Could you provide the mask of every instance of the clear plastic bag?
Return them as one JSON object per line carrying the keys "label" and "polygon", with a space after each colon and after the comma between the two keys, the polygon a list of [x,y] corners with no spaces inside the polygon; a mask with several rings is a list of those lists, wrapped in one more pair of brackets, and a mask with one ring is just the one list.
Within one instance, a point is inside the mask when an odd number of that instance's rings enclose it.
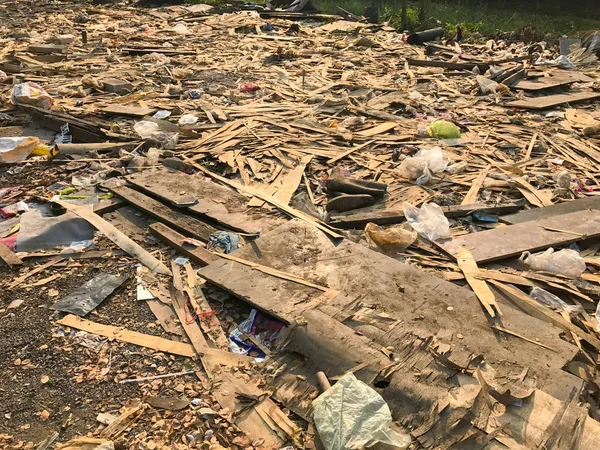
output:
{"label": "clear plastic bag", "polygon": [[561,311],[566,311],[571,315],[575,315],[579,313],[583,312],[583,308],[579,305],[570,305],[565,302],[557,296],[543,289],[537,287],[533,287],[530,293],[530,297],[542,304],[550,308]]}
{"label": "clear plastic bag", "polygon": [[449,222],[439,205],[432,203],[424,203],[420,209],[404,201],[403,206],[403,210],[406,218],[409,223],[418,234],[432,241],[435,241],[442,238],[450,238],[450,229]]}
{"label": "clear plastic bag", "polygon": [[435,173],[439,173],[444,171],[447,167],[449,162],[447,156],[439,146],[437,146],[430,149],[423,149],[419,151],[416,155],[416,157],[420,157],[426,159],[428,164],[428,168],[431,172]]}
{"label": "clear plastic bag", "polygon": [[404,159],[400,165],[396,170],[399,175],[404,178],[414,181],[423,176],[424,173],[427,169],[427,161],[425,158],[415,157],[409,157]]}
{"label": "clear plastic bag", "polygon": [[368,223],[365,228],[365,233],[372,247],[376,247],[385,253],[394,253],[403,251],[411,245],[417,238],[417,233],[406,223],[385,229],[374,223]]}
{"label": "clear plastic bag", "polygon": [[553,248],[549,248],[544,252],[533,254],[529,252],[524,252],[521,256],[520,260],[533,269],[536,270],[559,274],[572,278],[577,278],[587,269],[584,261],[577,251],[569,249],[565,249],[555,252]]}
{"label": "clear plastic bag", "polygon": [[391,429],[392,419],[389,407],[383,398],[373,389],[356,378],[351,372],[341,378],[336,384],[313,401],[314,421],[322,442],[326,450],[342,450],[372,447],[378,443],[387,444],[398,450],[407,449],[411,443],[410,436],[397,433]]}

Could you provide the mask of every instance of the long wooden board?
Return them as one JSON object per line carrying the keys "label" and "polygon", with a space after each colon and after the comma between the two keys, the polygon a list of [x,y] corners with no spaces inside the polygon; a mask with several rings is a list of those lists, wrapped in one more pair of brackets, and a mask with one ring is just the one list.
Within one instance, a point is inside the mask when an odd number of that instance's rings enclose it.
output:
{"label": "long wooden board", "polygon": [[[475,233],[468,234],[444,241],[438,241],[434,243],[438,247],[452,256],[456,258],[459,248],[463,247],[471,251],[476,262],[483,263],[520,255],[526,251],[534,252],[551,247],[567,245],[571,243],[600,236],[600,210],[586,210],[534,221],[521,223]],[[564,230],[570,232],[550,231],[555,230]]]}
{"label": "long wooden board", "polygon": [[596,99],[596,98],[600,97],[600,93],[592,92],[576,92],[578,93],[565,94],[561,94],[539,97],[522,100],[514,101],[506,103],[507,107],[538,110],[550,108],[564,104]]}
{"label": "long wooden board", "polygon": [[[370,222],[380,225],[387,225],[400,223],[406,220],[402,209],[389,210],[370,213],[354,214],[332,214],[329,224],[338,228],[346,229],[351,228],[363,228]],[[518,211],[521,206],[517,204],[513,204],[491,207],[481,204],[472,204],[468,205],[461,205],[443,206],[441,207],[446,217],[463,217],[475,212],[479,212],[491,214],[505,214]]]}
{"label": "long wooden board", "polygon": [[[59,324],[118,340],[154,350],[192,358],[196,353],[193,346],[189,344],[170,340],[109,325],[99,324],[70,314],[57,321]],[[235,367],[241,364],[250,364],[255,360],[253,358],[212,348],[204,348],[203,353],[218,358],[220,364]]]}
{"label": "long wooden board", "polygon": [[136,208],[152,217],[157,219],[176,229],[181,231],[192,237],[208,242],[211,233],[219,231],[218,229],[196,218],[172,209],[160,202],[148,196],[126,186],[119,186],[121,187],[109,188],[111,192]]}
{"label": "long wooden board", "polygon": [[574,212],[592,209],[600,209],[600,196],[593,196],[591,197],[583,198],[560,203],[550,206],[538,208],[533,208],[528,210],[524,210],[514,214],[507,215],[500,217],[501,221],[510,224],[514,224],[544,219]]}
{"label": "long wooden board", "polygon": [[211,252],[202,247],[197,247],[193,245],[183,243],[185,236],[175,231],[160,222],[149,225],[150,234],[167,244],[194,261],[204,266],[219,260],[220,258]]}
{"label": "long wooden board", "polygon": [[87,221],[123,250],[136,258],[150,269],[158,273],[168,275],[171,273],[167,267],[144,249],[111,224],[103,219],[92,211],[84,206],[76,205],[61,201],[55,201],[59,204]]}

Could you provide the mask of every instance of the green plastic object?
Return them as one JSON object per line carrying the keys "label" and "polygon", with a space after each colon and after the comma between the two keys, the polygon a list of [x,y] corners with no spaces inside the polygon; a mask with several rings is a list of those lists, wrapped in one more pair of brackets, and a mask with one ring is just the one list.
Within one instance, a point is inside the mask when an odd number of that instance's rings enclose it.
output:
{"label": "green plastic object", "polygon": [[457,139],[461,137],[461,133],[459,127],[454,124],[454,123],[442,120],[438,120],[431,123],[427,131],[430,136],[439,139]]}

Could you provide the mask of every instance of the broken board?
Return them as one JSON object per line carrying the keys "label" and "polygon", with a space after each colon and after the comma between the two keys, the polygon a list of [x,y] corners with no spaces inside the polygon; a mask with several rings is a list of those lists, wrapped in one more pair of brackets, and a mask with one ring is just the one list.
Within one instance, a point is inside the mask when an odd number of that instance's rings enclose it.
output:
{"label": "broken board", "polygon": [[520,255],[526,251],[533,252],[556,246],[562,246],[600,236],[600,210],[594,209],[590,210],[586,210],[508,226],[464,235],[448,240],[433,242],[437,247],[456,258],[459,247],[464,247],[472,252],[474,258],[477,263],[489,262]]}
{"label": "broken board", "polygon": [[[484,354],[490,363],[509,359],[531,370],[553,395],[559,396],[565,384],[575,382],[572,376],[561,371],[564,363],[572,358],[578,349],[560,338],[560,330],[521,312],[506,304],[502,305],[502,325],[509,329],[518,331],[531,339],[539,338],[544,343],[558,350],[558,354],[510,336],[496,337],[492,331],[476,297],[472,292],[362,246],[346,240],[336,245],[319,231],[297,220],[293,220],[255,241],[255,245],[243,247],[232,255],[299,276],[309,281],[323,285],[359,300],[363,304],[386,312],[389,321],[398,320],[399,324],[381,335],[369,335],[384,346],[393,345],[406,332],[427,336],[459,333],[465,337],[459,343],[442,340],[452,347],[453,355],[463,354],[466,359],[478,354]],[[337,300],[349,298],[342,295],[330,299],[317,289],[273,277],[232,261],[223,260],[199,270],[199,275],[217,284],[260,309],[291,323],[299,312],[319,306],[341,311],[347,315],[352,315],[352,307],[343,301],[339,305]],[[360,328],[361,332],[366,333],[371,329]],[[545,364],[551,360],[551,368]]]}
{"label": "broken board", "polygon": [[524,100],[519,100],[506,103],[506,106],[515,108],[539,110],[550,108],[564,104],[596,99],[596,98],[600,97],[600,93],[592,92],[576,92],[578,93],[552,95],[533,98],[529,98]]}
{"label": "broken board", "polygon": [[551,206],[535,208],[524,210],[514,214],[506,215],[501,217],[500,221],[510,224],[514,224],[544,219],[574,212],[592,209],[600,209],[600,196],[594,196],[592,197],[587,197],[556,204]]}
{"label": "broken board", "polygon": [[181,208],[182,212],[189,213],[208,218],[232,230],[246,233],[259,232],[264,233],[284,223],[285,219],[255,209],[249,215],[247,205],[249,198],[231,189],[207,180],[206,176],[201,173],[190,175],[180,172],[172,172],[165,169],[147,170],[141,173],[132,174],[127,180],[138,189],[163,201],[174,204],[179,203],[181,198],[193,196],[199,201],[195,205]]}

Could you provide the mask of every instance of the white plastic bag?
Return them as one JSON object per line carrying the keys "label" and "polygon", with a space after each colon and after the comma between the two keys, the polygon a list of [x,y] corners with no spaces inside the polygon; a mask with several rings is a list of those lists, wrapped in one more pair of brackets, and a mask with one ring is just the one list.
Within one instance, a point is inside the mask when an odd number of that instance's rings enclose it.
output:
{"label": "white plastic bag", "polygon": [[157,123],[150,121],[141,121],[134,124],[134,129],[139,136],[144,139],[148,139],[160,132],[159,126]]}
{"label": "white plastic bag", "polygon": [[448,159],[446,155],[440,147],[436,146],[431,149],[423,149],[419,151],[416,155],[416,157],[420,157],[425,159],[427,161],[429,170],[434,173],[439,173],[444,171],[448,165]]}
{"label": "white plastic bag", "polygon": [[577,278],[586,270],[586,266],[584,260],[575,250],[565,249],[555,252],[553,248],[549,248],[544,252],[533,254],[529,252],[524,252],[521,256],[520,260],[533,269],[553,273],[560,274],[572,278]]}
{"label": "white plastic bag", "polygon": [[359,449],[373,446],[378,443],[386,444],[400,450],[407,449],[411,442],[410,436],[397,433],[391,429],[392,419],[390,410],[386,402],[376,391],[357,379],[351,372],[344,376],[333,386],[313,401],[314,417],[314,422],[322,442],[326,450],[336,450]]}
{"label": "white plastic bag", "polygon": [[12,103],[16,105],[21,104],[26,104],[35,106],[43,109],[50,110],[53,103],[53,100],[49,94],[41,87],[35,83],[31,82],[27,82],[14,85],[12,90],[11,97]]}
{"label": "white plastic bag", "polygon": [[191,125],[195,124],[198,120],[198,119],[199,118],[192,114],[185,114],[180,117],[180,118],[178,122],[179,125]]}
{"label": "white plastic bag", "polygon": [[432,241],[435,241],[442,238],[450,238],[450,231],[449,222],[443,213],[439,205],[432,203],[424,203],[420,209],[404,201],[403,206],[404,214],[408,222],[418,234]]}
{"label": "white plastic bag", "polygon": [[16,163],[25,160],[40,143],[39,138],[35,137],[0,137],[0,163]]}
{"label": "white plastic bag", "polygon": [[565,311],[571,315],[575,315],[583,311],[582,305],[570,305],[565,302],[557,296],[543,289],[537,287],[533,287],[531,291],[529,296],[538,302],[550,308],[561,311]]}

